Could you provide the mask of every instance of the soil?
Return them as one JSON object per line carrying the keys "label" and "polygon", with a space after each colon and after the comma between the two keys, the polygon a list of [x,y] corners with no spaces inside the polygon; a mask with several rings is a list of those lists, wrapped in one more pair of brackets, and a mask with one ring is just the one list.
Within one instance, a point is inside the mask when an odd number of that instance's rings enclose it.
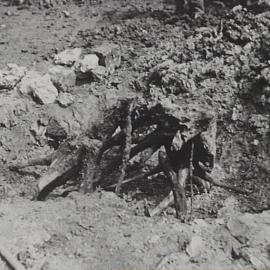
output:
{"label": "soil", "polygon": [[[20,95],[13,89],[0,92],[0,163],[2,168],[0,174],[0,242],[28,269],[198,269],[270,269],[269,247],[270,240],[266,233],[269,229],[270,203],[269,157],[270,71],[269,65],[270,57],[269,45],[270,13],[267,9],[236,9],[206,0],[206,13],[193,20],[187,15],[174,15],[174,2],[156,0],[146,1],[131,1],[109,0],[105,2],[99,1],[57,1],[49,8],[41,7],[37,4],[13,6],[4,1],[0,1],[0,69],[5,69],[9,62],[46,74],[55,54],[69,48],[82,48],[84,53],[90,53],[92,48],[106,42],[117,44],[121,49],[121,65],[115,72],[98,82],[79,83],[69,90],[75,101],[71,106],[64,108],[57,103],[42,105],[28,97]],[[243,195],[219,188],[213,187],[210,193],[195,195],[193,209],[193,221],[185,225],[175,218],[174,207],[169,207],[159,216],[151,218],[145,216],[145,204],[152,208],[167,195],[170,189],[162,176],[138,181],[125,187],[120,197],[100,189],[91,194],[82,194],[76,191],[67,193],[65,187],[58,187],[44,202],[32,201],[38,177],[46,172],[46,168],[39,166],[25,169],[21,174],[9,170],[8,165],[12,162],[23,161],[53,152],[55,147],[44,134],[37,136],[33,131],[38,123],[46,127],[51,118],[66,127],[67,137],[80,135],[98,118],[103,117],[102,110],[114,104],[118,98],[131,95],[146,96],[151,100],[172,96],[202,100],[212,107],[216,114],[218,122],[216,166],[212,174],[220,181],[250,191],[250,195]],[[249,245],[238,240],[229,233],[230,218],[243,217],[243,223],[258,221],[250,231]],[[190,255],[188,247],[192,242],[192,237],[196,237],[195,253]],[[0,269],[9,269],[4,260],[0,260]],[[159,81],[151,78],[153,71],[160,75]],[[265,230],[265,235],[261,235],[256,229]],[[204,252],[197,255],[198,248]]]}

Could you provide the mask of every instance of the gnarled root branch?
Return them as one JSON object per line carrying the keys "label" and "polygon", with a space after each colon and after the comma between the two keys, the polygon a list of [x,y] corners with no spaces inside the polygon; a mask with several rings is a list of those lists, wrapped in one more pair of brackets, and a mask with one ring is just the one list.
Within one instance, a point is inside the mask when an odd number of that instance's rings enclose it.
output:
{"label": "gnarled root branch", "polygon": [[[123,180],[122,184],[124,184],[135,181],[141,179],[146,178],[153,175],[160,173],[162,170],[160,166],[159,165],[157,166],[151,170],[147,172],[143,173],[140,174],[130,178]],[[106,187],[107,189],[116,187],[117,184],[114,184]]]}
{"label": "gnarled root branch", "polygon": [[27,167],[40,165],[41,166],[48,166],[52,163],[53,159],[53,154],[42,157],[40,157],[33,159],[31,159],[25,162],[21,163],[17,163],[11,164],[9,165],[9,169],[13,171],[18,171],[22,169]]}
{"label": "gnarled root branch", "polygon": [[130,158],[131,149],[132,137],[132,123],[131,114],[133,110],[134,105],[134,101],[132,99],[127,106],[127,115],[124,127],[123,126],[123,130],[125,134],[125,143],[123,147],[123,151],[122,164],[120,172],[120,175],[118,179],[118,182],[115,189],[116,194],[119,194],[122,182],[124,179],[128,162]]}

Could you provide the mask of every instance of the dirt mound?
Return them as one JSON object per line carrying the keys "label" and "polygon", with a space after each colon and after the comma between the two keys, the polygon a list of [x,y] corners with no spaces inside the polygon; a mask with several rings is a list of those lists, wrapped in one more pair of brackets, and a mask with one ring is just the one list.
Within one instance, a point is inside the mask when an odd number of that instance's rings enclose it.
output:
{"label": "dirt mound", "polygon": [[[225,269],[240,269],[251,267],[258,269],[266,269],[269,264],[269,211],[258,215],[245,214],[241,215],[229,208],[225,206],[222,216],[217,219],[202,220],[197,218],[189,225],[181,224],[173,218],[148,218],[141,216],[134,216],[127,204],[113,193],[99,192],[87,196],[72,192],[68,197],[44,202],[31,202],[24,199],[14,198],[12,202],[8,201],[1,203],[0,211],[1,215],[1,245],[4,246],[17,256],[21,263],[30,269],[43,268],[50,270],[63,268],[68,269],[117,269],[121,268],[144,269],[174,269],[178,268],[193,269],[213,269],[221,267]],[[225,209],[230,212],[225,215]],[[3,270],[5,266],[0,264]]]}

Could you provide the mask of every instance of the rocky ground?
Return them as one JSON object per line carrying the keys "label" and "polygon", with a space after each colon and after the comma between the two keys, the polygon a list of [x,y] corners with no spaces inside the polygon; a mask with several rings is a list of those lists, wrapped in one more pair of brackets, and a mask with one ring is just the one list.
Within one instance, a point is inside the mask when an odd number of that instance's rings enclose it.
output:
{"label": "rocky ground", "polygon": [[[174,4],[168,1],[112,1],[82,2],[57,1],[46,7],[38,4],[13,6],[3,0],[0,4],[0,162],[2,169],[0,173],[0,250],[7,250],[27,269],[266,269],[270,268],[270,195],[269,164],[270,55],[269,46],[270,12],[261,7],[251,11],[239,6],[223,6],[219,3],[206,3],[206,14],[194,20],[186,16],[174,16]],[[16,172],[9,169],[10,164],[52,153],[60,141],[78,136],[104,119],[106,110],[114,105],[119,98],[131,96],[147,97],[151,100],[170,98],[192,99],[205,103],[213,109],[217,118],[217,156],[213,176],[220,181],[251,192],[245,195],[214,187],[209,194],[196,195],[194,199],[193,220],[186,224],[181,223],[175,217],[174,207],[169,207],[159,216],[151,218],[145,216],[144,209],[145,203],[153,207],[167,195],[169,190],[162,176],[132,183],[124,189],[120,197],[99,188],[95,193],[85,195],[75,191],[67,194],[65,187],[56,188],[43,202],[33,200],[38,179],[48,168],[37,166]],[[97,125],[97,131],[90,135],[97,141],[103,138]],[[0,269],[10,269],[4,260],[0,260]]]}

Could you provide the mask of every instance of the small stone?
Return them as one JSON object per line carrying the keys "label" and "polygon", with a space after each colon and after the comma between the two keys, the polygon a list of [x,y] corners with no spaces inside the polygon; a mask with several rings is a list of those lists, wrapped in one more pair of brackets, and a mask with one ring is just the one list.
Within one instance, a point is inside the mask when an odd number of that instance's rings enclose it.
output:
{"label": "small stone", "polygon": [[231,119],[233,120],[231,121],[235,121],[238,120],[238,112],[236,108],[234,106],[233,110]]}
{"label": "small stone", "polygon": [[120,48],[118,45],[110,43],[105,43],[100,46],[93,48],[93,50],[92,51],[98,56],[99,60],[99,65],[106,67],[106,68],[111,75],[115,70],[115,69],[121,65],[121,55]]}
{"label": "small stone", "polygon": [[8,16],[10,16],[14,15],[14,13],[10,11],[6,11],[4,14]]}
{"label": "small stone", "polygon": [[65,107],[63,108],[67,107],[73,103],[74,103],[74,96],[72,94],[64,92],[65,93],[60,93],[57,98],[57,101],[61,107]]}
{"label": "small stone", "polygon": [[54,58],[54,63],[57,64],[71,66],[77,61],[79,61],[80,57],[82,53],[82,49],[80,48],[76,48],[72,49],[67,49],[60,53],[55,55]]}
{"label": "small stone", "polygon": [[160,236],[158,235],[154,235],[147,241],[151,244],[154,244],[158,242],[160,238]]}
{"label": "small stone", "polygon": [[64,10],[63,13],[66,18],[70,17],[70,13],[68,11]]}
{"label": "small stone", "polygon": [[237,5],[233,7],[232,10],[234,13],[241,11],[243,8],[243,6],[241,5]]}
{"label": "small stone", "polygon": [[194,219],[194,221],[193,222],[201,227],[208,227],[208,224],[205,220],[201,219]]}
{"label": "small stone", "polygon": [[90,72],[94,69],[99,65],[99,58],[94,54],[87,54],[89,55],[85,55],[82,59],[77,60],[75,64],[75,69],[77,72],[86,73]]}
{"label": "small stone", "polygon": [[204,246],[203,241],[203,239],[199,236],[193,236],[190,242],[186,248],[186,250],[187,254],[191,257],[197,257],[201,252]]}
{"label": "small stone", "polygon": [[254,139],[252,143],[254,146],[258,146],[259,144],[259,140],[255,139]]}
{"label": "small stone", "polygon": [[73,69],[67,67],[61,66],[54,66],[50,68],[49,67],[48,74],[49,74],[52,81],[56,88],[60,91],[68,91],[70,87],[74,86],[76,83],[76,75]]}

